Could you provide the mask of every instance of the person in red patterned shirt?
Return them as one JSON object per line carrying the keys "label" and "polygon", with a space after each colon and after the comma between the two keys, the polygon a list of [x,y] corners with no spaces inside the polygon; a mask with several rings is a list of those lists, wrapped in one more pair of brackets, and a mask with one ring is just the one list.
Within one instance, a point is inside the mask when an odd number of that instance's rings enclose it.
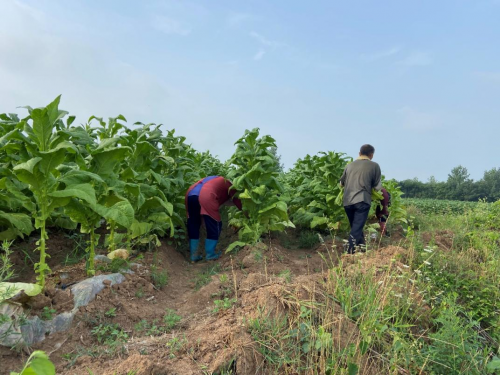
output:
{"label": "person in red patterned shirt", "polygon": [[188,190],[185,197],[185,202],[188,219],[188,230],[190,253],[190,261],[197,262],[204,258],[198,254],[198,248],[200,236],[200,227],[203,219],[205,224],[207,235],[205,242],[205,252],[207,260],[217,260],[220,256],[220,252],[216,252],[216,248],[222,228],[222,223],[219,210],[222,205],[234,203],[241,211],[242,206],[240,200],[234,197],[236,191],[232,187],[232,183],[223,177],[219,176],[209,176],[193,184]]}

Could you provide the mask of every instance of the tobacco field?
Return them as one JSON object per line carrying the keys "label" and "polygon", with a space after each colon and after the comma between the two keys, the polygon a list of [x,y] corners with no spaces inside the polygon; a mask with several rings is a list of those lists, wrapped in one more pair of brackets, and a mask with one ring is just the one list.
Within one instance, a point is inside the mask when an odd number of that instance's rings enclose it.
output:
{"label": "tobacco field", "polygon": [[[259,129],[246,130],[240,139],[234,140],[234,155],[227,161],[194,149],[186,138],[160,124],[129,122],[121,115],[107,119],[91,116],[85,123],[61,109],[59,97],[43,108],[20,108],[21,114],[0,114],[0,348],[1,374],[385,374],[500,374],[500,203],[405,199],[395,180],[382,179],[391,196],[388,236],[381,236],[374,214],[380,197],[376,192],[365,232],[369,241],[366,253],[342,254],[349,226],[342,204],[341,174],[352,158],[341,152],[326,151],[304,156],[285,172],[280,164],[278,146],[273,136],[261,134]],[[223,208],[222,258],[215,262],[189,263],[184,196],[189,186],[205,176],[220,175],[231,180],[244,209]],[[127,259],[106,257],[117,250],[127,252]],[[81,292],[90,288],[96,292],[82,303]]]}

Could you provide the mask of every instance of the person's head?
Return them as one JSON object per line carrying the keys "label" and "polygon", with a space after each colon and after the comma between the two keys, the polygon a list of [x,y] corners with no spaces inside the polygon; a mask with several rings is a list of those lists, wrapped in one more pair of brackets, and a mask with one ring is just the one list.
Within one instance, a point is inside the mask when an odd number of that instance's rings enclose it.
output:
{"label": "person's head", "polygon": [[375,152],[375,148],[371,145],[369,144],[363,144],[365,145],[361,146],[359,154],[361,156],[365,156],[367,157],[371,160],[373,157]]}

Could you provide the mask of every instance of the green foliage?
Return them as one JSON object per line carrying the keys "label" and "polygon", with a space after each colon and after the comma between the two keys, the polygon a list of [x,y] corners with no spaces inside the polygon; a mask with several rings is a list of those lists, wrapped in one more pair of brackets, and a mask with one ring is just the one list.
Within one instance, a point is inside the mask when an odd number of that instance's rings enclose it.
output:
{"label": "green foliage", "polygon": [[161,289],[167,285],[168,281],[168,273],[166,269],[159,269],[157,265],[153,264],[151,267],[151,278],[154,285],[159,289]]}
{"label": "green foliage", "polygon": [[310,249],[315,247],[316,245],[320,243],[320,241],[317,233],[316,232],[308,231],[301,231],[301,232],[298,239],[298,244],[299,248],[304,249]]}
{"label": "green foliage", "polygon": [[51,320],[56,312],[56,310],[47,306],[45,306],[42,311],[41,314],[41,319],[44,320]]}
{"label": "green foliage", "polygon": [[446,214],[462,214],[478,206],[478,204],[483,204],[485,203],[472,202],[458,201],[435,199],[411,198],[404,198],[403,201],[408,206],[414,206],[421,212],[427,214],[445,215]]}
{"label": "green foliage", "polygon": [[463,317],[463,310],[451,299],[446,299],[435,322],[439,329],[435,332],[428,335],[431,341],[430,345],[423,346],[421,354],[421,364],[422,368],[431,373],[462,374],[484,374],[485,361],[484,344],[474,329],[475,323],[467,316]]}
{"label": "green foliage", "polygon": [[103,344],[112,348],[116,348],[124,343],[128,340],[128,334],[122,330],[122,329],[118,324],[102,323],[95,327],[91,331],[92,335],[95,336],[99,344]]}
{"label": "green foliage", "polygon": [[285,282],[290,283],[292,279],[292,273],[290,269],[283,269],[278,275],[278,277],[284,278]]}
{"label": "green foliage", "polygon": [[130,261],[125,259],[119,258],[114,258],[108,263],[101,263],[98,268],[100,270],[106,272],[116,273],[121,272],[119,273],[124,272],[130,269]]}
{"label": "green foliage", "polygon": [[171,309],[167,309],[165,314],[163,318],[163,321],[165,325],[166,330],[169,331],[173,329],[181,320],[182,319],[175,311]]}
{"label": "green foliage", "polygon": [[281,231],[289,227],[295,227],[288,217],[287,205],[282,196],[284,189],[278,178],[278,162],[272,151],[276,144],[274,139],[268,135],[259,137],[259,128],[251,130],[246,130],[245,135],[236,142],[237,149],[230,160],[232,169],[229,175],[237,196],[242,202],[243,212],[232,211],[231,215],[230,224],[240,229],[238,233],[239,241],[227,250],[231,251],[235,246],[242,246],[242,244],[255,244],[263,234],[272,231]]}
{"label": "green foliage", "polygon": [[422,182],[415,178],[401,181],[400,184],[406,197],[411,198],[444,199],[476,202],[479,200],[485,200],[488,202],[494,202],[500,199],[500,168],[493,168],[484,172],[483,176],[480,180],[474,181],[470,178],[468,171],[462,166],[458,166],[452,169],[448,176],[447,181],[439,182],[432,176],[428,182]]}
{"label": "green foliage", "polygon": [[9,282],[0,282],[0,302],[1,302],[14,296],[19,292],[22,291],[29,296],[35,296],[41,293],[42,289],[40,285],[28,283],[16,282],[13,283]]}
{"label": "green foliage", "polygon": [[47,225],[74,230],[78,227],[82,233],[88,234],[87,253],[87,274],[91,277],[95,273],[93,261],[98,239],[95,231],[105,219],[109,232],[106,241],[109,251],[121,247],[150,247],[159,245],[158,236],[174,236],[176,227],[183,228],[185,215],[184,195],[189,185],[207,173],[224,173],[227,167],[208,153],[198,153],[187,144],[184,137],[176,136],[174,129],[162,134],[161,125],[136,123],[133,130],[125,125],[126,120],[122,115],[106,120],[92,116],[84,126],[73,126],[74,117],[70,116],[63,122],[67,112],[59,110],[60,96],[46,107],[33,109],[27,106],[29,114],[24,120],[15,115],[0,114],[0,239],[12,239],[30,234],[33,230],[32,216],[36,227],[41,233],[38,245],[40,260],[35,266],[39,283],[43,286],[46,274],[50,272],[46,262]]}
{"label": "green foliage", "polygon": [[308,155],[297,161],[293,169],[286,173],[284,179],[290,206],[291,218],[298,226],[314,229],[326,229],[337,230],[342,227],[347,229],[345,213],[342,204],[338,201],[338,197],[342,193],[339,183],[345,166],[352,160],[342,153],[328,152],[323,152],[313,156]]}
{"label": "green foliage", "polygon": [[174,310],[167,309],[165,314],[163,318],[163,324],[159,324],[157,319],[153,320],[150,324],[145,318],[138,322],[134,327],[135,330],[140,333],[143,333],[149,336],[156,336],[164,334],[169,332],[180,322],[181,318],[180,316],[176,314]]}
{"label": "green foliage", "polygon": [[54,364],[50,360],[48,356],[45,352],[36,350],[31,354],[21,372],[10,372],[10,375],[56,375]]}
{"label": "green foliage", "polygon": [[213,310],[212,311],[213,313],[217,313],[223,310],[227,310],[231,308],[237,301],[235,298],[231,298],[231,299],[226,297],[222,300],[214,300],[214,304],[215,306]]}
{"label": "green foliage", "polygon": [[111,308],[105,312],[105,316],[109,318],[117,317],[116,316],[116,308],[114,307],[112,308]]}
{"label": "green foliage", "polygon": [[207,267],[197,274],[196,274],[194,280],[193,278],[194,285],[194,289],[197,290],[201,289],[204,286],[210,283],[212,276],[218,274],[221,270],[221,265],[218,263],[214,264]]}

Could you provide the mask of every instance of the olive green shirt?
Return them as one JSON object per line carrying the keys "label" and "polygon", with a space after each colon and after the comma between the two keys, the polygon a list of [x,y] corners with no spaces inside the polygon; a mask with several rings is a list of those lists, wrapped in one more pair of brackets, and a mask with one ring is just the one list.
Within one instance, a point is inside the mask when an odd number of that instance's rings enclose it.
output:
{"label": "olive green shirt", "polygon": [[369,157],[361,157],[347,165],[340,180],[341,185],[344,187],[343,206],[347,206],[362,202],[369,204],[371,204],[371,195],[372,189],[381,190],[381,170],[379,165],[368,158]]}

